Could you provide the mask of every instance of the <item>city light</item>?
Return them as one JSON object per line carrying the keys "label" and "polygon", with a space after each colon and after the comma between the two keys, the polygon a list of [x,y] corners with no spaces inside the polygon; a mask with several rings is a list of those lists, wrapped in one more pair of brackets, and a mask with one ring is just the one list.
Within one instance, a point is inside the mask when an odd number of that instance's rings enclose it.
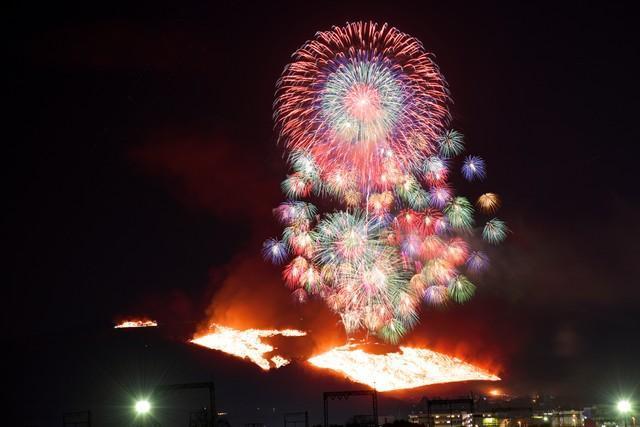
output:
{"label": "city light", "polygon": [[624,414],[625,414],[631,411],[631,402],[626,399],[622,399],[624,400],[620,400],[617,404],[617,407],[618,411]]}
{"label": "city light", "polygon": [[136,401],[135,406],[135,410],[137,414],[143,415],[149,413],[151,409],[151,405],[149,401],[145,399],[141,400]]}

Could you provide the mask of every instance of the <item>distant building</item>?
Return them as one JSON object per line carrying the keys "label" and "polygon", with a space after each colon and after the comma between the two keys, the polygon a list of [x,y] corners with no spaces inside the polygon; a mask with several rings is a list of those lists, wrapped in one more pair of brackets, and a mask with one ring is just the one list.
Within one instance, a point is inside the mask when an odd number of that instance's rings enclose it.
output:
{"label": "distant building", "polygon": [[593,406],[585,408],[583,412],[584,418],[584,427],[625,427],[637,427],[638,421],[635,415],[628,416],[627,419],[622,418],[620,414],[612,407],[608,405],[602,406]]}
{"label": "distant building", "polygon": [[479,405],[473,417],[473,427],[529,427],[535,425],[532,423],[533,415],[532,408],[524,406],[497,406]]}
{"label": "distant building", "polygon": [[473,427],[474,400],[470,398],[454,399],[429,399],[423,398],[420,405],[421,409],[413,413],[409,414],[409,422],[419,424],[429,427]]}
{"label": "distant building", "polygon": [[551,423],[551,427],[584,427],[584,418],[583,414],[581,410],[558,410],[553,412],[548,416]]}
{"label": "distant building", "polygon": [[514,404],[519,402],[512,402],[490,399],[475,399],[470,397],[457,399],[423,399],[417,410],[409,414],[409,421],[416,424],[420,424],[426,427],[530,427],[531,423],[533,413],[531,406],[519,406]]}
{"label": "distant building", "polygon": [[428,427],[638,427],[638,420],[635,414],[628,414],[625,419],[612,405],[594,406],[582,409],[568,408],[558,408],[552,396],[546,397],[536,396],[522,397],[514,397],[503,395],[491,395],[452,399],[433,399],[423,398],[408,417],[408,422]]}

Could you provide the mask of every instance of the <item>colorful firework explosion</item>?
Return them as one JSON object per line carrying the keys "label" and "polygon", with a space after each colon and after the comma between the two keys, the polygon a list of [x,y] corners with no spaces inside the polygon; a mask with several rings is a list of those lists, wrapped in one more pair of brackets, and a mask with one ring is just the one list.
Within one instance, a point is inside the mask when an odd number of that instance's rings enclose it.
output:
{"label": "colorful firework explosion", "polygon": [[[431,304],[464,303],[475,293],[475,285],[459,270],[464,269],[476,275],[489,265],[485,253],[470,249],[469,242],[474,232],[474,208],[467,198],[455,195],[448,181],[455,158],[464,151],[463,134],[449,128],[449,94],[445,80],[420,41],[385,24],[357,22],[319,33],[296,52],[277,84],[274,116],[280,140],[289,152],[288,161],[292,170],[281,186],[288,200],[273,211],[285,227],[282,238],[266,240],[263,250],[264,256],[278,264],[293,256],[283,271],[284,280],[296,300],[302,302],[313,296],[321,298],[339,315],[347,333],[363,329],[390,342],[396,342],[417,323],[421,300]],[[471,154],[462,162],[462,174],[469,181],[485,179],[485,161]],[[508,230],[502,221],[493,218],[483,227],[482,236],[487,243],[495,244],[505,239]],[[499,197],[493,193],[484,193],[476,203],[482,213],[493,213],[499,206]],[[303,199],[328,199],[336,203],[336,212],[319,213],[314,205]]]}
{"label": "colorful firework explosion", "polygon": [[435,153],[434,141],[443,134],[448,124],[449,114],[447,106],[449,96],[446,83],[437,66],[418,40],[387,25],[358,22],[319,33],[294,54],[294,61],[287,66],[277,85],[274,117],[280,132],[280,139],[289,150],[307,152],[322,169],[324,176],[336,173],[355,172],[352,184],[361,189],[367,188],[390,189],[400,175],[415,172],[426,153]]}

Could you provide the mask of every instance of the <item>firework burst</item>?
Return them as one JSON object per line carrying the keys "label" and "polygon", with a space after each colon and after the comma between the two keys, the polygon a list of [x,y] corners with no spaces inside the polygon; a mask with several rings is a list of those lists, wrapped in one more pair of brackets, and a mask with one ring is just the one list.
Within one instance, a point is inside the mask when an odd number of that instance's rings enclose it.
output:
{"label": "firework burst", "polygon": [[481,180],[486,177],[486,168],[484,160],[478,156],[468,156],[465,160],[462,169],[462,174],[467,180],[472,181],[476,179]]}
{"label": "firework burst", "polygon": [[[264,257],[280,264],[289,256],[294,257],[283,269],[283,278],[296,301],[303,302],[312,297],[322,298],[337,315],[348,333],[363,329],[389,342],[396,342],[417,323],[420,304],[442,305],[449,302],[464,303],[474,295],[475,287],[463,273],[478,274],[488,265],[488,257],[469,244],[474,231],[474,208],[467,198],[456,195],[448,182],[455,159],[464,149],[463,134],[449,128],[448,89],[439,69],[418,40],[387,25],[357,22],[319,33],[296,52],[277,84],[274,116],[280,140],[287,150],[291,172],[282,184],[282,191],[288,199],[273,211],[284,227],[282,239],[268,239],[263,246]],[[483,179],[486,174],[484,159],[469,155],[463,162],[462,175],[470,181]],[[495,244],[506,238],[506,226],[500,220],[491,219],[482,232],[485,242]],[[491,192],[478,198],[477,207],[481,213],[492,213],[499,205],[499,199]],[[327,199],[338,206],[334,212],[319,212],[308,198]]]}
{"label": "firework burst", "polygon": [[501,243],[505,239],[507,235],[508,229],[505,223],[501,220],[495,218],[488,221],[485,225],[483,231],[483,238],[490,243],[495,244]]}
{"label": "firework burst", "polygon": [[462,152],[464,149],[463,135],[459,132],[455,130],[447,130],[438,140],[439,150],[441,155],[448,158],[450,157],[454,157]]}
{"label": "firework burst", "polygon": [[288,251],[286,246],[282,240],[272,238],[265,241],[263,245],[263,255],[266,259],[271,261],[275,264],[281,264],[287,259],[288,255]]}
{"label": "firework burst", "polygon": [[498,195],[494,193],[483,193],[478,199],[476,205],[485,213],[491,214],[496,212],[500,206],[500,199]]}
{"label": "firework burst", "polygon": [[475,251],[470,253],[467,259],[466,263],[468,270],[473,273],[478,273],[484,271],[489,265],[489,260],[487,256],[483,252],[479,251]]}
{"label": "firework burst", "polygon": [[278,82],[274,115],[281,141],[292,151],[301,150],[310,154],[326,174],[338,169],[358,171],[357,185],[364,188],[374,184],[372,177],[379,177],[391,167],[403,172],[414,172],[426,154],[436,151],[436,142],[445,130],[449,120],[448,104],[449,96],[445,80],[420,41],[385,24],[358,22],[318,33],[293,55],[294,61],[286,67],[282,76]]}
{"label": "firework burst", "polygon": [[445,207],[444,211],[452,227],[456,229],[468,231],[473,227],[473,208],[470,202],[465,197],[456,197]]}
{"label": "firework burst", "polygon": [[458,275],[449,282],[447,289],[448,294],[451,299],[459,303],[467,302],[473,295],[475,291],[475,285],[464,276],[462,275]]}

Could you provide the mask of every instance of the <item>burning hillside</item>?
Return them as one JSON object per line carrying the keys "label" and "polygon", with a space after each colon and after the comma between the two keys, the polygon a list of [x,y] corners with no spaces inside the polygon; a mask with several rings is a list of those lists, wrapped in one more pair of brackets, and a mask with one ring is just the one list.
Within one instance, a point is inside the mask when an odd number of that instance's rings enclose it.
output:
{"label": "burning hillside", "polygon": [[122,328],[134,328],[153,327],[157,327],[158,323],[154,320],[143,318],[145,319],[130,319],[121,321],[113,327],[117,329]]}
{"label": "burning hillside", "polygon": [[399,346],[400,351],[383,354],[377,354],[369,353],[354,344],[348,344],[343,346],[334,348],[326,352],[308,359],[309,363],[316,367],[328,369],[341,373],[353,381],[367,385],[379,391],[388,391],[406,389],[434,384],[464,381],[479,380],[498,381],[500,378],[482,369],[454,357],[426,349]]}
{"label": "burning hillside", "polygon": [[[316,368],[327,369],[342,375],[355,382],[367,385],[379,391],[388,391],[414,388],[434,384],[473,380],[496,381],[501,379],[485,370],[454,357],[426,349],[411,347],[399,347],[399,351],[377,354],[356,344],[350,343],[308,358],[308,363]],[[250,360],[264,370],[285,366],[292,361],[288,355],[273,354],[277,349],[262,339],[280,335],[284,337],[298,337],[305,336],[306,332],[293,329],[276,330],[266,329],[254,329],[240,330],[214,324],[210,333],[191,339],[192,343]]]}
{"label": "burning hillside", "polygon": [[245,330],[239,330],[215,324],[211,326],[213,331],[209,333],[193,339],[190,342],[209,348],[222,351],[241,358],[246,358],[257,365],[264,370],[270,370],[272,367],[279,368],[290,363],[290,360],[280,355],[273,355],[268,358],[267,354],[271,353],[276,349],[267,343],[263,342],[262,338],[280,335],[288,337],[296,337],[305,336],[306,332],[292,329],[278,330],[249,329]]}

